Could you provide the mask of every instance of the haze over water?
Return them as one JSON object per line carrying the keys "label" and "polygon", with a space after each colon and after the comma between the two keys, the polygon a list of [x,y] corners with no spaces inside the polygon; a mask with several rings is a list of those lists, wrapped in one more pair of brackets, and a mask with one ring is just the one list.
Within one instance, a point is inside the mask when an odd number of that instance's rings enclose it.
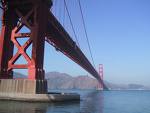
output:
{"label": "haze over water", "polygon": [[99,91],[91,90],[88,90],[84,91],[71,91],[73,92],[77,92],[81,94],[81,101],[79,102],[71,102],[63,103],[65,102],[59,103],[30,103],[26,102],[6,101],[0,101],[0,113],[150,113],[150,91]]}

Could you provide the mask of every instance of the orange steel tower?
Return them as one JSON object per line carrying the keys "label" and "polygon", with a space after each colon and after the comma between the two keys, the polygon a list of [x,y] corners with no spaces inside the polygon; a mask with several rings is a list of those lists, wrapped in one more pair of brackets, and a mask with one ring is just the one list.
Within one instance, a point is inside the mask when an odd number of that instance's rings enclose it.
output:
{"label": "orange steel tower", "polygon": [[99,74],[102,80],[103,80],[103,64],[99,64]]}
{"label": "orange steel tower", "polygon": [[[99,75],[102,81],[103,81],[103,64],[99,64],[99,68],[98,69]],[[103,89],[103,84],[99,83],[98,85],[98,89]]]}
{"label": "orange steel tower", "polygon": [[[0,90],[6,89],[7,83],[13,83],[8,87],[12,87],[16,88],[15,90],[10,92],[17,93],[19,92],[24,93],[47,93],[47,82],[44,77],[45,73],[43,68],[44,54],[44,50],[45,36],[47,29],[48,18],[49,10],[50,9],[52,5],[52,1],[50,0],[1,0],[1,3],[3,7],[2,25],[0,39],[0,75],[1,85],[0,83],[1,88]],[[13,69],[28,69],[28,80],[13,80]],[[26,64],[21,64],[23,63],[16,64],[16,61],[22,56],[23,56],[27,62]],[[17,39],[25,39],[23,38],[28,38],[28,40],[22,45],[19,43]],[[32,53],[31,58],[28,54],[27,51],[28,47],[32,44],[32,50],[31,48]],[[22,32],[23,27],[24,27],[28,28],[29,32]],[[14,47],[18,48],[17,49],[17,52],[13,55]],[[10,91],[5,91],[8,92]]]}

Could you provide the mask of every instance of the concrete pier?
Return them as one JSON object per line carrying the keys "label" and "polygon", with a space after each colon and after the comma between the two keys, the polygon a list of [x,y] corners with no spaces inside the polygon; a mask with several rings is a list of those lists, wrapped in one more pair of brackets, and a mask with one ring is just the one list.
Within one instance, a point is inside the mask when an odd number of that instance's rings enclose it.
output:
{"label": "concrete pier", "polygon": [[20,79],[0,79],[0,99],[7,100],[12,100],[29,101],[37,101],[50,102],[63,101],[67,101],[80,100],[80,95],[79,95],[75,93],[48,93],[47,90],[47,81],[45,80],[38,80]]}

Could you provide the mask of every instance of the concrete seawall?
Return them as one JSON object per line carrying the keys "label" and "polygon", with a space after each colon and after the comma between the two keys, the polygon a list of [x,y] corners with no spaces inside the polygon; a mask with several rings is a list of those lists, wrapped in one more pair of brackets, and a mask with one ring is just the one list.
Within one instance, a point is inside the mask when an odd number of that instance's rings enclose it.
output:
{"label": "concrete seawall", "polygon": [[0,79],[0,99],[5,100],[12,100],[29,101],[39,101],[48,102],[65,101],[75,101],[80,100],[80,95],[79,95],[75,93],[48,93],[47,90],[47,81],[45,80],[37,80],[19,79]]}
{"label": "concrete seawall", "polygon": [[15,93],[30,94],[46,94],[47,92],[47,81],[45,80],[36,80],[20,79],[0,79],[0,92],[5,93]]}

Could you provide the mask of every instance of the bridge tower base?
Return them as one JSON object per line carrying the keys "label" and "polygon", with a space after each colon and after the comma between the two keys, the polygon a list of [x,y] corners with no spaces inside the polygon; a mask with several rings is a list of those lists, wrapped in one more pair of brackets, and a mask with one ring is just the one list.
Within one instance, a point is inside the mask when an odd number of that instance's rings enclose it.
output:
{"label": "bridge tower base", "polygon": [[5,93],[6,95],[6,93],[21,94],[46,94],[47,92],[47,81],[45,80],[37,80],[21,79],[0,79],[0,93]]}
{"label": "bridge tower base", "polygon": [[15,100],[20,101],[37,102],[50,102],[67,101],[79,101],[81,96],[75,93],[58,93],[52,92],[54,93],[48,93],[47,90],[47,81],[45,80],[38,80],[20,79],[0,79],[0,100]]}

